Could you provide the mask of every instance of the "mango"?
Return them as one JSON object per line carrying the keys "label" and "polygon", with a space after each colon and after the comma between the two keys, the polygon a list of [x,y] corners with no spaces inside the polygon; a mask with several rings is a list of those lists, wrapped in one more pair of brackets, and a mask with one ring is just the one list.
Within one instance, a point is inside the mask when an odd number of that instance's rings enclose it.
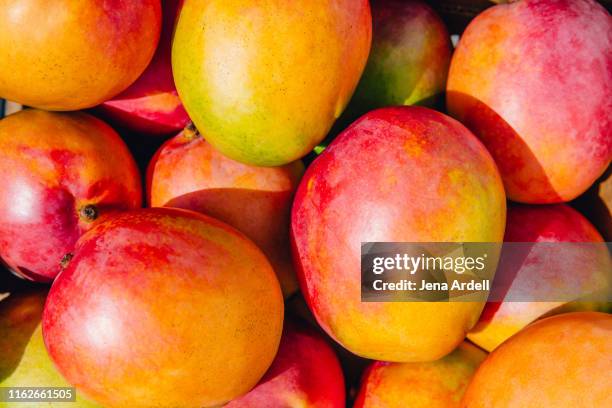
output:
{"label": "mango", "polygon": [[350,99],[365,65],[371,43],[371,16],[368,0],[307,0],[297,1],[275,0],[213,0],[207,1],[185,0],[179,13],[172,49],[172,67],[178,92],[188,114],[200,131],[215,148],[228,157],[251,165],[274,166],[286,164],[304,156],[323,139]]}
{"label": "mango", "polygon": [[366,358],[397,362],[431,361],[441,358],[458,346],[476,322],[485,302],[361,302],[361,242],[501,242],[505,225],[506,202],[501,178],[491,156],[477,138],[456,120],[428,108],[403,106],[379,109],[366,114],[341,134],[308,168],[298,188],[292,211],[292,235],[294,258],[302,292],[317,321],[328,334],[351,352]]}

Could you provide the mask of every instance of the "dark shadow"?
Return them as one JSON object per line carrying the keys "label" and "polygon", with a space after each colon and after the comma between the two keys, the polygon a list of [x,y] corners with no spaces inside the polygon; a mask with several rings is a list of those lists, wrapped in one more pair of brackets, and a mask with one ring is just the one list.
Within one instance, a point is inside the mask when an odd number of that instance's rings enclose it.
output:
{"label": "dark shadow", "polygon": [[573,207],[579,211],[588,219],[592,222],[602,235],[605,241],[610,242],[612,239],[612,166],[609,166],[602,176],[586,192],[570,203]]}
{"label": "dark shadow", "polygon": [[[8,266],[5,266],[9,273],[18,278],[27,282],[32,282],[32,284],[49,285],[52,283],[52,279],[46,276],[37,273],[23,266],[19,266],[15,269]],[[58,269],[59,267],[59,261],[58,263]]]}
{"label": "dark shadow", "polygon": [[116,128],[117,131],[121,136],[130,150],[138,166],[142,180],[143,185],[145,185],[145,178],[147,167],[156,152],[166,140],[168,138],[157,137],[133,133],[129,132],[124,129]]}
{"label": "dark shadow", "polygon": [[11,375],[17,368],[21,360],[26,347],[33,333],[40,322],[45,301],[46,296],[46,292],[42,290],[28,290],[21,293],[11,295],[0,302],[0,382]]}
{"label": "dark shadow", "polygon": [[488,0],[429,0],[427,3],[440,15],[451,34],[460,34],[475,16],[479,14],[487,8],[495,5],[494,1]]}
{"label": "dark shadow", "polygon": [[41,289],[47,286],[42,283],[38,283],[31,281],[25,279],[18,276],[13,272],[2,262],[0,262],[0,294],[5,293],[11,293],[18,292],[30,289]]}
{"label": "dark shadow", "polygon": [[[527,191],[538,192],[539,196],[544,196],[550,202],[559,202],[563,201],[551,184],[543,168],[538,159],[519,135],[505,120],[486,104],[471,96],[460,92],[451,91],[446,94],[447,105],[454,116],[476,135],[487,148],[495,160],[499,170],[502,175],[507,194],[511,196],[513,191]],[[517,172],[522,173],[521,178],[517,180]],[[509,181],[509,176],[513,176],[513,180]],[[516,197],[512,197],[516,201],[521,201]]]}

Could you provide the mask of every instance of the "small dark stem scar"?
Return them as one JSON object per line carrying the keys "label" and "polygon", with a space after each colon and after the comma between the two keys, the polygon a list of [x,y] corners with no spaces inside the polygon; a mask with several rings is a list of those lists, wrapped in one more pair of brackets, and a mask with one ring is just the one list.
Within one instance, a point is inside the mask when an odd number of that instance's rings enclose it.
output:
{"label": "small dark stem scar", "polygon": [[62,258],[60,262],[60,265],[62,269],[65,269],[68,265],[74,256],[74,254],[72,253],[66,253]]}
{"label": "small dark stem scar", "polygon": [[85,220],[90,222],[95,220],[99,217],[99,212],[96,206],[91,204],[90,204],[81,208],[79,212],[80,217]]}

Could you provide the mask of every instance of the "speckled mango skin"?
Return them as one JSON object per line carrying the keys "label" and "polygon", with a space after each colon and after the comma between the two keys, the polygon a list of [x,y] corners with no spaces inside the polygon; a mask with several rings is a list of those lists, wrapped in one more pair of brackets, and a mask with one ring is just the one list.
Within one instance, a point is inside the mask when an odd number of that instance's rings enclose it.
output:
{"label": "speckled mango skin", "polygon": [[88,206],[95,206],[100,218],[115,211],[137,208],[141,205],[142,197],[139,171],[134,160],[125,144],[114,130],[102,121],[84,113],[54,113],[31,109],[12,114],[0,121],[0,174],[5,175],[0,187],[0,256],[12,270],[23,277],[38,281],[51,281],[60,271],[60,261],[65,254],[71,251],[79,236],[92,227],[94,222],[82,216],[81,211]]}
{"label": "speckled mango skin", "polygon": [[298,290],[298,284],[291,260],[289,230],[291,204],[296,189],[304,170],[302,162],[298,161],[279,167],[260,167],[247,165],[228,158],[217,151],[202,136],[187,129],[163,145],[156,154],[149,165],[147,179],[149,204],[154,207],[164,206],[188,209],[209,215],[233,226],[249,237],[264,251],[274,268],[285,296],[289,296]]}
{"label": "speckled mango skin", "polygon": [[62,375],[79,390],[106,407],[208,407],[219,406],[249,391],[262,377],[274,359],[280,340],[283,321],[283,298],[276,276],[262,252],[242,234],[220,221],[191,211],[166,208],[128,211],[98,224],[80,239],[73,258],[51,287],[42,318],[43,337],[49,354]]}
{"label": "speckled mango skin", "polygon": [[[560,253],[556,258],[559,262],[555,263],[550,247],[539,249],[532,249],[521,265],[509,287],[506,295],[508,299],[517,298],[515,293],[523,291],[528,287],[540,287],[542,292],[550,287],[557,299],[561,297],[562,288],[573,285],[580,285],[585,288],[585,294],[593,290],[603,290],[612,284],[610,276],[610,261],[607,249],[603,244],[600,252],[591,254],[587,265],[576,266],[572,261],[576,261],[570,254]],[[596,229],[577,211],[565,204],[539,206],[529,205],[513,205],[508,208],[506,228],[504,242],[585,242],[604,243],[603,239]],[[548,315],[576,310],[605,310],[608,304],[604,302],[539,301],[535,298],[530,302],[489,302],[485,307],[478,323],[468,334],[468,339],[486,350],[491,351],[535,320]]]}
{"label": "speckled mango skin", "polygon": [[133,83],[145,69],[153,56],[158,42],[161,26],[161,8],[159,0],[78,0],[1,0],[0,5],[0,97],[42,109],[63,111],[83,109],[95,106],[116,95]]}
{"label": "speckled mango skin", "polygon": [[360,356],[379,360],[401,362],[432,361],[450,353],[464,338],[466,333],[477,321],[484,304],[473,302],[434,303],[422,302],[396,302],[382,303],[360,302],[360,243],[371,241],[442,242],[500,242],[503,237],[505,218],[505,197],[501,180],[492,158],[474,135],[454,119],[432,110],[419,107],[394,107],[376,110],[366,114],[340,135],[308,168],[297,191],[292,212],[292,239],[295,262],[303,294],[310,308],[323,329],[347,349]]}
{"label": "speckled mango skin", "polygon": [[342,369],[333,349],[324,337],[318,332],[297,321],[286,321],[278,353],[271,367],[256,387],[244,396],[230,402],[225,408],[285,408],[289,407],[304,408],[346,408],[345,387]]}
{"label": "speckled mango skin", "polygon": [[511,338],[490,354],[480,366],[469,385],[461,404],[462,408],[565,407],[608,407],[612,405],[612,379],[610,375],[612,371],[612,343],[609,338],[612,331],[612,315],[604,313],[590,312],[577,312],[554,316],[535,322]]}
{"label": "speckled mango skin", "polygon": [[163,11],[163,24],[159,44],[151,62],[143,73],[133,84],[120,94],[103,103],[98,109],[104,116],[109,121],[131,131],[145,135],[160,136],[174,134],[182,130],[190,121],[178,96],[174,83],[171,66],[171,52],[172,36],[178,8],[180,0],[164,0],[162,5]]}
{"label": "speckled mango skin", "polygon": [[378,361],[371,364],[364,375],[354,408],[459,408],[461,399],[470,380],[479,365],[485,358],[487,353],[468,342],[463,342],[450,354],[439,360],[425,363],[391,363]]}
{"label": "speckled mango skin", "polygon": [[[57,371],[47,353],[43,340],[40,322],[47,292],[43,290],[36,290],[12,294],[0,301],[0,387],[67,387],[71,386]],[[77,393],[75,402],[27,402],[28,408],[60,408],[72,404],[81,408],[102,408],[98,405],[85,399],[82,394]],[[0,407],[14,407],[15,403],[0,401]]]}
{"label": "speckled mango skin", "polygon": [[425,3],[418,0],[380,0],[372,2],[373,35],[371,50],[365,70],[346,112],[351,121],[370,110],[386,106],[407,105],[432,105],[436,96],[444,92],[451,54],[451,47],[449,35],[440,17]]}
{"label": "speckled mango skin", "polygon": [[489,8],[473,20],[463,34],[452,58],[447,87],[447,103],[450,114],[461,121],[477,135],[489,149],[500,169],[508,196],[512,200],[527,203],[554,203],[572,200],[587,189],[605,170],[612,157],[612,124],[610,117],[612,106],[612,20],[605,8],[593,0],[522,0]]}
{"label": "speckled mango skin", "polygon": [[179,15],[173,43],[172,58],[173,71],[178,92],[191,119],[214,147],[232,159],[253,165],[272,166],[287,164],[304,156],[325,137],[335,120],[343,111],[356,86],[366,62],[371,43],[371,16],[368,0],[319,0],[297,1],[273,0],[215,0],[209,1],[185,0]]}

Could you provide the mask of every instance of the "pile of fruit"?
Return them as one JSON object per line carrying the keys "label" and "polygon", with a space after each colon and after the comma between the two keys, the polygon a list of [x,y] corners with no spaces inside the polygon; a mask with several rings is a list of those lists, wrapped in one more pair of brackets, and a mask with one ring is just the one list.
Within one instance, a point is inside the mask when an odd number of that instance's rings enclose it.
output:
{"label": "pile of fruit", "polygon": [[[0,97],[26,107],[0,120],[0,254],[7,270],[29,282],[0,297],[0,387],[77,387],[76,407],[345,407],[612,407],[612,320],[608,302],[361,302],[361,242],[603,242],[611,239],[612,180],[605,174],[612,158],[612,16],[596,0],[516,0],[489,7],[471,21],[454,49],[443,20],[420,0],[116,0],[0,0]],[[541,253],[529,254],[511,285],[523,285],[537,275],[551,286],[561,285],[575,273],[604,287],[612,282],[610,263],[584,270],[542,271]],[[69,406],[58,402],[30,406]]]}

